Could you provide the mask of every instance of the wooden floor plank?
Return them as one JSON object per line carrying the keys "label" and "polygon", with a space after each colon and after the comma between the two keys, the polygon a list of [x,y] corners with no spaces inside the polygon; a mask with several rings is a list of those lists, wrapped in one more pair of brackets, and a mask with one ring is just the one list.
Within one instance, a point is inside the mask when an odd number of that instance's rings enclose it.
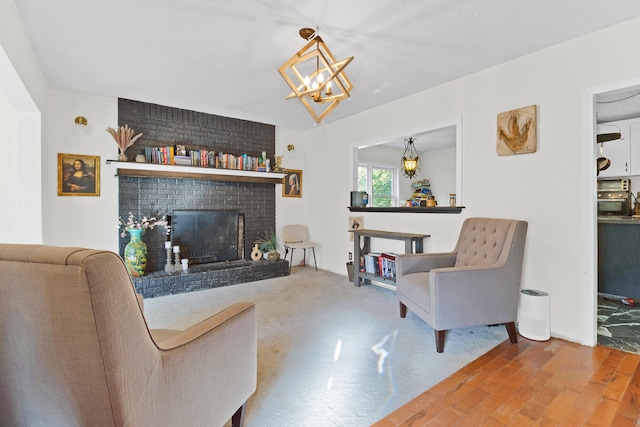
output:
{"label": "wooden floor plank", "polygon": [[632,419],[638,419],[640,416],[640,367],[637,366],[634,372],[628,387],[623,396],[618,411],[619,414]]}
{"label": "wooden floor plank", "polygon": [[589,347],[553,338],[544,342],[521,339],[516,345],[506,341],[376,423],[374,427],[469,426],[617,426],[640,426],[640,355],[600,346]]}

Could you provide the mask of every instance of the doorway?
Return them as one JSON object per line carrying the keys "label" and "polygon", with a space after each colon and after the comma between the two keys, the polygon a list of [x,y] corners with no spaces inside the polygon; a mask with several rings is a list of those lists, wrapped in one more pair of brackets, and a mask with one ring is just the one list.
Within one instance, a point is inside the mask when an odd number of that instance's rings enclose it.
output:
{"label": "doorway", "polygon": [[[605,275],[603,265],[611,256],[612,247],[604,243],[613,237],[607,233],[621,233],[640,232],[640,219],[626,218],[596,217],[596,260],[594,264],[597,270],[595,275],[597,294],[597,344],[640,354],[640,328],[635,327],[640,321],[640,277],[637,282],[638,295],[632,287],[615,282],[629,279],[634,274]],[[607,139],[606,135],[614,135],[612,141],[596,144],[595,156],[593,162],[599,180],[608,179],[627,179],[631,184],[631,195],[629,199],[634,200],[633,194],[640,191],[640,163],[632,158],[631,140],[640,141],[640,83],[618,85],[593,93],[593,125],[595,141],[602,141]],[[606,171],[614,162],[616,167]],[[640,155],[640,145],[635,152]],[[637,244],[640,253],[640,238]],[[606,155],[615,159],[613,163]],[[604,144],[610,145],[608,151]],[[630,135],[633,128],[635,135]],[[608,160],[602,162],[603,157]],[[630,245],[636,244],[633,240]],[[594,206],[598,203],[596,199]]]}

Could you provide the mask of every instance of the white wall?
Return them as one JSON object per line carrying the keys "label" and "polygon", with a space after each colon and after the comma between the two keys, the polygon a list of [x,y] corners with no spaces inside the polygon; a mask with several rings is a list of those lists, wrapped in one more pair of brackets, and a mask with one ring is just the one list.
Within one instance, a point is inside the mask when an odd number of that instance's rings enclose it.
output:
{"label": "white wall", "polygon": [[[48,107],[49,123],[47,134],[48,143],[43,153],[43,159],[48,167],[46,185],[44,189],[46,202],[49,207],[49,213],[45,219],[45,243],[54,245],[87,247],[110,250],[118,252],[117,220],[118,216],[118,180],[115,176],[115,167],[104,162],[108,159],[117,159],[117,145],[105,128],[118,126],[117,99],[56,90],[50,90]],[[100,156],[100,197],[57,196],[58,174],[58,153]],[[86,127],[74,124],[75,116],[84,116],[89,121]]]}
{"label": "white wall", "polygon": [[[2,150],[4,155],[5,161],[4,167],[0,167],[0,192],[3,207],[0,211],[0,222],[3,224],[12,224],[20,219],[18,205],[20,192],[20,183],[17,176],[19,163],[17,144],[17,112],[15,108],[4,95],[0,91],[0,132],[2,135]],[[0,242],[9,242],[14,243],[20,241],[20,228],[12,226],[10,227],[5,226],[0,228]]]}
{"label": "white wall", "polygon": [[[281,233],[283,224],[307,224],[305,220],[304,209],[305,204],[311,197],[308,187],[307,188],[308,171],[306,167],[306,145],[304,141],[304,134],[301,132],[278,128],[276,130],[276,155],[283,155],[282,167],[286,169],[302,170],[302,197],[282,197],[282,184],[275,184],[276,198],[276,232],[281,243],[283,243]],[[296,251],[291,265],[297,265],[302,259],[302,251]],[[287,147],[290,143],[295,148],[289,152]],[[311,239],[315,238],[314,234],[309,229]],[[313,265],[312,257],[306,259]],[[316,256],[322,253],[318,250],[316,250]],[[291,259],[290,256],[286,259]]]}
{"label": "white wall", "polygon": [[432,192],[436,199],[438,206],[449,206],[449,194],[456,193],[456,147],[449,147],[420,153],[420,158],[421,166],[416,178],[418,180],[425,178],[429,180]]}
{"label": "white wall", "polygon": [[[640,75],[640,55],[630,55],[631,41],[640,39],[640,20],[636,20],[509,62],[363,113],[357,116],[307,132],[307,158],[315,161],[307,163],[306,188],[311,197],[305,201],[305,219],[316,232],[323,249],[322,267],[343,274],[347,253],[353,250],[345,228],[349,214],[345,204],[351,183],[349,151],[354,143],[376,139],[376,135],[401,134],[403,130],[462,116],[462,186],[465,208],[462,215],[365,213],[366,228],[429,233],[433,236],[426,241],[426,251],[451,250],[463,219],[473,216],[491,216],[523,219],[530,222],[522,287],[549,291],[551,295],[551,327],[554,335],[590,345],[595,344],[595,282],[592,269],[594,262],[594,194],[588,190],[595,186],[595,145],[589,139],[590,120],[587,116],[586,93],[592,88],[611,82],[631,79]],[[538,146],[536,154],[496,156],[496,117],[498,113],[532,104],[538,105]],[[332,173],[326,174],[325,164],[332,164]]]}
{"label": "white wall", "polygon": [[0,230],[0,242],[17,243],[41,243],[43,239],[42,164],[41,165],[42,123],[46,122],[46,114],[40,114],[46,108],[46,85],[43,76],[25,32],[18,12],[13,0],[0,0],[0,113],[3,117],[0,121],[0,131],[3,135],[1,148],[5,162],[0,173],[0,199],[4,202],[0,215],[0,220],[4,225]]}

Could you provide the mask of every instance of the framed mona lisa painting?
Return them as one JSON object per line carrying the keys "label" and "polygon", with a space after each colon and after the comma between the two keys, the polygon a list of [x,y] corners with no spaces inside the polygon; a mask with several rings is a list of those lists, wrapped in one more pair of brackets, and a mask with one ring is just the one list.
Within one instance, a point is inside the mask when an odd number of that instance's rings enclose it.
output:
{"label": "framed mona lisa painting", "polygon": [[297,170],[287,169],[284,171],[286,175],[283,179],[283,197],[302,197],[302,170]]}
{"label": "framed mona lisa painting", "polygon": [[100,156],[95,156],[58,153],[58,196],[100,196]]}

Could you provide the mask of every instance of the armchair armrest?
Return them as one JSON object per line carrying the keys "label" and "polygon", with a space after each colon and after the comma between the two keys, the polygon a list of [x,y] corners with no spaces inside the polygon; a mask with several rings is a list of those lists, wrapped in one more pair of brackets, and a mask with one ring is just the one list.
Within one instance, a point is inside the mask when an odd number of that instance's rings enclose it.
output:
{"label": "armchair armrest", "polygon": [[431,271],[432,269],[446,267],[452,267],[455,265],[456,257],[456,253],[452,252],[446,253],[413,254],[402,254],[396,256],[396,278],[406,274]]}
{"label": "armchair armrest", "polygon": [[246,310],[253,312],[253,317],[255,320],[255,306],[251,303],[236,303],[194,325],[183,331],[181,331],[168,338],[155,343],[162,350],[170,350],[188,344],[203,335],[215,329],[224,327],[226,322],[237,316],[247,316],[248,312],[243,314]]}
{"label": "armchair armrest", "polygon": [[508,267],[501,264],[492,265],[444,268],[431,270],[429,274],[429,281],[431,289],[431,307],[434,313],[432,326],[438,330],[445,330],[479,325],[496,324],[511,322],[516,320],[519,297],[519,286],[514,286],[514,282],[519,281],[518,272],[509,275]]}
{"label": "armchair armrest", "polygon": [[[148,393],[153,394],[145,399],[171,403],[161,407],[162,409],[148,419],[153,425],[157,420],[160,424],[171,425],[198,425],[206,418],[208,425],[224,425],[255,391],[257,382],[257,329],[255,305],[251,303],[237,303],[187,329],[156,344],[160,350],[159,357],[152,371],[148,373]],[[192,418],[197,414],[204,418]]]}

